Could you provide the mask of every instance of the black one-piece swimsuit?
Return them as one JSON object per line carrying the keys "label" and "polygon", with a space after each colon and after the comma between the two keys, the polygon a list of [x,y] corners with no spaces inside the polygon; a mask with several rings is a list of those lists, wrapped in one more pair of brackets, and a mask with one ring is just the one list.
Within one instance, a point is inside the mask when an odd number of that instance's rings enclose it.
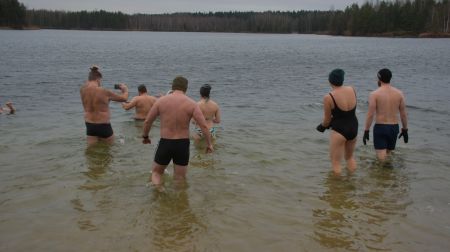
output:
{"label": "black one-piece swimsuit", "polygon": [[330,125],[333,130],[339,133],[344,136],[348,140],[353,140],[357,136],[358,128],[358,121],[355,113],[356,109],[356,105],[352,110],[346,111],[341,110],[337,105],[334,98],[330,92],[330,95],[334,103],[334,107],[331,112],[332,113],[332,117]]}

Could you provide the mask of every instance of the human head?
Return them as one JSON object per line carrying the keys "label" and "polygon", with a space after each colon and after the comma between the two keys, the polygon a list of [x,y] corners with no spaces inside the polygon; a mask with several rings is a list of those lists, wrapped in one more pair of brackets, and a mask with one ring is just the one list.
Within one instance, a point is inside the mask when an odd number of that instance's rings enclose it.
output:
{"label": "human head", "polygon": [[187,90],[188,84],[188,80],[185,78],[181,76],[177,76],[172,82],[172,90],[179,90],[185,93]]}
{"label": "human head", "polygon": [[90,81],[94,81],[98,80],[102,78],[102,74],[99,71],[99,67],[95,65],[93,65],[90,69],[89,75],[88,76],[88,80]]}
{"label": "human head", "polygon": [[386,68],[384,68],[380,70],[379,71],[377,74],[378,80],[382,82],[383,83],[389,84],[391,80],[392,76],[392,74],[390,70]]}
{"label": "human head", "polygon": [[343,85],[345,72],[341,69],[335,69],[331,71],[329,75],[329,79],[328,79],[331,84],[335,86],[341,86]]}
{"label": "human head", "polygon": [[138,91],[140,94],[147,93],[147,91],[146,86],[142,84],[143,85],[139,85],[138,87]]}
{"label": "human head", "polygon": [[204,84],[200,89],[200,93],[201,97],[205,98],[209,98],[210,96],[211,86],[208,84]]}

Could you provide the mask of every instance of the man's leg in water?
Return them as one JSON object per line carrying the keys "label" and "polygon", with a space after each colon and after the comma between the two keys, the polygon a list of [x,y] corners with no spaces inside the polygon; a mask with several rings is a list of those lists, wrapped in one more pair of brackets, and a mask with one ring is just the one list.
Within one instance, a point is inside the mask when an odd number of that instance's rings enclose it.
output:
{"label": "man's leg in water", "polygon": [[174,179],[177,183],[181,183],[185,181],[187,172],[187,165],[185,166],[178,165],[174,164],[174,176],[173,174]]}
{"label": "man's leg in water", "polygon": [[87,136],[87,142],[88,146],[90,146],[98,142],[98,137],[94,136]]}
{"label": "man's leg in water", "polygon": [[114,142],[114,135],[111,135],[111,136],[107,138],[103,138],[102,140],[108,144],[113,144]]}
{"label": "man's leg in water", "polygon": [[161,177],[162,177],[167,166],[168,165],[162,165],[158,164],[155,162],[153,162],[152,170],[151,179],[153,185],[158,186],[162,184],[162,180]]}
{"label": "man's leg in water", "polygon": [[387,156],[387,152],[388,153],[386,149],[381,149],[383,150],[376,150],[376,152],[377,158],[381,161],[385,161]]}

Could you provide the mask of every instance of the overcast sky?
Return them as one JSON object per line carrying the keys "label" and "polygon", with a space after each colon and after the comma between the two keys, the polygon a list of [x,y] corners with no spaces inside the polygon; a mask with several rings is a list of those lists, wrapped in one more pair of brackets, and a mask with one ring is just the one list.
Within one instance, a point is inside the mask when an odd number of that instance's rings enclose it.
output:
{"label": "overcast sky", "polygon": [[165,13],[182,12],[235,11],[243,11],[288,10],[318,10],[343,9],[353,3],[357,3],[362,4],[368,0],[75,0],[20,0],[18,1],[24,3],[27,8],[32,9],[69,10],[73,11],[82,10],[96,10],[120,11],[131,14],[134,13],[143,13],[154,14]]}

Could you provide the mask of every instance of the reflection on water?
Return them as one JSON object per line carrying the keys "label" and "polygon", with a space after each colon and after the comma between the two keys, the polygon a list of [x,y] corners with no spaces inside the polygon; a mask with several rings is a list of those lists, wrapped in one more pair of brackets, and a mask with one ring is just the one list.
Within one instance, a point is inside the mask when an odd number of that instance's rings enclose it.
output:
{"label": "reflection on water", "polygon": [[[82,173],[89,179],[84,184],[79,186],[79,189],[83,191],[87,190],[94,193],[100,190],[110,187],[109,183],[101,180],[102,177],[110,167],[113,157],[111,153],[111,145],[100,142],[86,148],[85,152],[87,171]],[[72,208],[80,213],[77,223],[80,230],[93,231],[98,230],[98,227],[92,223],[90,212],[93,210],[107,207],[111,201],[110,197],[107,195],[93,206],[91,205],[92,201],[88,201],[84,204],[80,197],[71,200]]]}
{"label": "reflection on water", "polygon": [[352,227],[352,216],[355,210],[359,209],[359,206],[354,197],[356,192],[354,179],[350,178],[338,177],[331,173],[330,173],[326,179],[324,184],[328,190],[323,195],[318,198],[328,203],[330,207],[323,209],[313,209],[313,216],[316,220],[314,227],[315,227],[315,239],[322,245],[329,248],[342,248],[349,249],[353,248],[353,239],[355,233]]}
{"label": "reflection on water", "polygon": [[390,225],[394,225],[397,219],[406,217],[406,207],[411,204],[408,194],[409,190],[409,183],[407,177],[404,173],[403,164],[399,158],[388,163],[380,163],[376,161],[368,166],[367,174],[361,174],[366,171],[360,170],[361,177],[337,177],[330,173],[323,183],[327,190],[318,198],[326,203],[329,207],[313,209],[314,227],[314,239],[326,248],[339,248],[357,251],[362,249],[391,250],[395,243],[399,243],[391,238],[392,234],[389,233]]}
{"label": "reflection on water", "polygon": [[195,215],[190,206],[186,185],[184,188],[172,189],[171,188],[167,189],[163,192],[157,190],[153,190],[153,202],[154,200],[152,215],[152,245],[157,249],[154,251],[195,251],[195,245],[198,238],[206,229],[206,225]]}
{"label": "reflection on water", "polygon": [[100,142],[94,145],[86,147],[85,154],[88,171],[84,172],[86,176],[94,180],[96,180],[102,176],[108,169],[112,161],[111,146],[105,143]]}

